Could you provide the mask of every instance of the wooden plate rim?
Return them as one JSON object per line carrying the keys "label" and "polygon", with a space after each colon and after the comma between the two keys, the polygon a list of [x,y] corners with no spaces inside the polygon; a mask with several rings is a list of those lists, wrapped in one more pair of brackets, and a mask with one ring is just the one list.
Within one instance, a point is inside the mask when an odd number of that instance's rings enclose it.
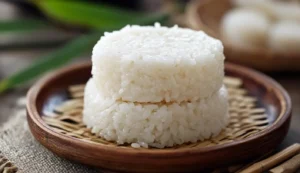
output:
{"label": "wooden plate rim", "polygon": [[288,120],[291,115],[291,100],[288,94],[284,88],[279,84],[269,77],[261,73],[251,69],[234,64],[229,63],[225,63],[225,67],[231,71],[235,71],[242,75],[246,75],[257,82],[265,86],[269,89],[274,91],[276,95],[279,99],[282,108],[279,115],[277,119],[274,123],[258,134],[252,136],[246,139],[238,140],[231,143],[201,148],[193,147],[194,148],[173,149],[150,149],[148,150],[144,149],[142,150],[124,147],[119,147],[81,141],[80,139],[73,138],[59,133],[54,131],[49,127],[46,124],[42,119],[40,114],[38,112],[36,104],[35,104],[39,95],[43,88],[45,88],[50,81],[55,80],[59,75],[83,68],[87,68],[91,65],[90,61],[89,63],[84,63],[72,65],[52,72],[45,76],[32,86],[27,95],[27,102],[26,106],[27,110],[27,116],[35,123],[33,124],[37,126],[48,134],[50,134],[60,139],[71,143],[76,146],[80,146],[91,149],[95,151],[103,151],[121,154],[134,155],[140,155],[147,154],[147,157],[166,157],[165,153],[168,154],[168,157],[173,156],[180,156],[187,153],[192,154],[199,154],[219,150],[225,149],[230,147],[234,147],[263,137],[269,134],[278,129]]}

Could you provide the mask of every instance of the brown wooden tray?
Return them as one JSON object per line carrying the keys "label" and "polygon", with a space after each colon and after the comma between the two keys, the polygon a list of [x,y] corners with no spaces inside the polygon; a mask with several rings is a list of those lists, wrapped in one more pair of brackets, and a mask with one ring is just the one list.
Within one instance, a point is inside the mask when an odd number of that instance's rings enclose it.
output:
{"label": "brown wooden tray", "polygon": [[190,3],[187,7],[186,12],[186,16],[187,26],[193,29],[198,30],[202,30],[213,37],[220,39],[223,43],[225,56],[228,61],[244,65],[264,71],[300,71],[300,55],[290,54],[281,54],[273,52],[271,50],[264,48],[253,49],[249,48],[240,49],[235,47],[221,37],[220,30],[221,19],[226,12],[234,7],[230,0],[195,0]]}
{"label": "brown wooden tray", "polygon": [[266,109],[269,123],[267,128],[248,138],[239,140],[235,140],[229,143],[204,147],[179,147],[168,149],[136,149],[113,145],[106,145],[85,141],[56,132],[43,121],[44,112],[52,111],[54,107],[68,98],[67,88],[71,85],[85,83],[91,76],[91,63],[86,63],[67,67],[49,74],[35,84],[28,93],[27,112],[29,125],[32,133],[39,142],[53,152],[62,157],[82,163],[110,170],[114,170],[128,172],[181,172],[200,171],[206,169],[225,166],[231,164],[239,163],[252,158],[258,157],[273,150],[284,138],[289,128],[291,113],[291,101],[289,95],[277,82],[262,74],[244,67],[227,63],[225,67],[226,75],[241,78],[243,81],[244,88],[248,90],[250,94],[256,97],[260,106]]}

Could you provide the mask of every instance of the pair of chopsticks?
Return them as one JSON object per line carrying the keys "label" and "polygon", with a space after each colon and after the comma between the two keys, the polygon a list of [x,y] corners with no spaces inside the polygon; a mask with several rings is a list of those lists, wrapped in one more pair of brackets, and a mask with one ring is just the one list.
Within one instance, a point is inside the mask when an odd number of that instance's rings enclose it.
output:
{"label": "pair of chopsticks", "polygon": [[293,173],[300,169],[300,145],[299,143],[295,143],[287,148],[271,156],[270,157],[271,152],[266,154],[265,155],[249,164],[243,165],[236,165],[228,167],[225,169],[218,169],[212,172],[215,173],[220,173],[224,172],[235,173],[261,173],[265,172],[272,173]]}
{"label": "pair of chopsticks", "polygon": [[265,159],[246,166],[231,167],[234,170],[230,170],[230,168],[229,167],[229,172],[242,173],[260,173],[264,172],[275,173],[293,173],[300,169],[300,144],[296,143],[281,151]]}
{"label": "pair of chopsticks", "polygon": [[267,171],[271,173],[292,173],[297,171],[300,167],[300,144],[296,143],[270,157],[256,163],[243,170],[237,172],[242,173],[257,173]]}

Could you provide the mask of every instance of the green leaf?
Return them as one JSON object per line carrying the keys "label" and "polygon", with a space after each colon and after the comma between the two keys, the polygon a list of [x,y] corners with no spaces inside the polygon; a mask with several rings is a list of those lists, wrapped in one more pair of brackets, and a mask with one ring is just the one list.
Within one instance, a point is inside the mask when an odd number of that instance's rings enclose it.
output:
{"label": "green leaf", "polygon": [[148,14],[124,10],[117,8],[105,5],[94,4],[80,1],[76,0],[71,1],[53,0],[44,0],[40,1],[36,0],[32,2],[34,2],[45,14],[51,18],[61,22],[65,24],[77,25],[87,27],[93,29],[118,29],[128,24],[151,24],[157,21],[164,20],[168,16],[165,14],[158,14],[160,13],[152,14]]}
{"label": "green leaf", "polygon": [[63,47],[57,50],[52,53],[45,56],[39,58],[39,61],[35,62],[30,66],[23,70],[15,74],[10,77],[0,81],[0,93],[24,83],[44,73],[49,70],[56,68],[68,62],[74,58],[79,56],[87,52],[91,52],[92,48],[96,43],[100,37],[103,33],[91,33],[93,34],[85,35],[81,36],[70,42]]}
{"label": "green leaf", "polygon": [[16,32],[31,31],[35,30],[49,26],[48,24],[43,22],[39,20],[29,19],[19,19],[17,20],[4,20],[0,21],[0,33],[7,32]]}

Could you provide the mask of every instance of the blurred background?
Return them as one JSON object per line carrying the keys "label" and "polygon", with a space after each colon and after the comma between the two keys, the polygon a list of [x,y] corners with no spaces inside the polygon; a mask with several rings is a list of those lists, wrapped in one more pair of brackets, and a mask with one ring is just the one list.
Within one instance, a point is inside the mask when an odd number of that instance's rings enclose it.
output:
{"label": "blurred background", "polygon": [[[20,70],[24,67],[32,63],[42,55],[46,55],[46,53],[62,46],[69,41],[94,30],[99,30],[99,38],[104,31],[108,31],[114,29],[119,29],[131,20],[141,20],[141,22],[132,22],[143,24],[144,19],[146,24],[151,24],[155,21],[160,21],[166,23],[167,13],[155,15],[158,13],[169,11],[172,5],[174,5],[172,1],[148,0],[130,0],[132,1],[112,0],[58,1],[44,0],[46,1],[14,0],[0,1],[0,78],[11,75]],[[183,3],[188,1],[177,1],[176,4]],[[91,22],[96,21],[91,25],[88,21],[92,17]],[[146,17],[139,17],[142,13]],[[120,19],[124,13],[125,17]],[[95,10],[98,6],[100,10]],[[88,51],[86,55],[91,55]],[[105,22],[110,20],[113,22]],[[70,8],[65,9],[66,6]]]}
{"label": "blurred background", "polygon": [[41,1],[29,0],[2,0],[0,3],[0,102],[5,103],[0,105],[0,125],[4,123],[9,117],[8,113],[12,110],[17,98],[25,95],[27,90],[38,77],[48,71],[68,64],[80,61],[89,61],[91,55],[92,47],[105,31],[110,31],[122,28],[127,24],[152,24],[157,21],[165,25],[179,22],[171,22],[171,16],[182,16],[185,5],[188,1],[179,1],[143,0],[133,0],[129,1],[115,0],[71,0],[67,1],[53,0],[45,0]]}
{"label": "blurred background", "polygon": [[[50,13],[58,9],[63,8],[63,5],[67,5],[73,1],[66,1],[66,3],[52,3],[48,0],[39,7],[37,3],[33,3],[33,1],[21,0],[10,0],[6,1],[0,1],[0,51],[0,68],[2,77],[12,74],[32,62],[30,61],[39,57],[39,56],[48,52],[58,47],[84,33],[88,33],[89,27],[80,27],[81,24],[72,26],[65,24],[65,20],[61,22],[54,19],[46,12],[45,8],[50,8]],[[86,3],[97,4],[107,4],[127,10],[136,10],[148,12],[154,12],[161,9],[163,5],[160,0],[150,0],[146,1],[142,0],[123,1],[119,0],[91,0],[82,2]],[[81,16],[79,8],[77,15]],[[69,13],[74,13],[71,9]],[[76,14],[73,18],[77,18]]]}
{"label": "blurred background", "polygon": [[[300,78],[299,74],[300,68],[300,6],[298,0],[220,0],[200,0],[196,1],[180,0],[132,0],[128,1],[120,0],[70,0],[66,1],[56,0],[1,0],[0,5],[0,103],[0,126],[7,120],[17,98],[24,96],[27,90],[34,80],[46,72],[73,62],[90,60],[92,47],[104,32],[120,29],[127,24],[149,25],[157,22],[169,26],[176,24],[180,26],[203,30],[212,36],[222,40],[225,48],[226,60],[258,69],[270,75],[285,87],[291,95],[294,107],[292,127],[283,146],[300,141],[300,114]],[[283,25],[282,29],[278,29],[271,34],[277,23],[288,21],[288,25]],[[244,11],[236,11],[236,9],[247,9]],[[285,47],[283,51],[276,47]],[[234,31],[233,37],[229,31]],[[291,51],[286,52],[287,48]],[[272,43],[281,43],[279,45]]]}

